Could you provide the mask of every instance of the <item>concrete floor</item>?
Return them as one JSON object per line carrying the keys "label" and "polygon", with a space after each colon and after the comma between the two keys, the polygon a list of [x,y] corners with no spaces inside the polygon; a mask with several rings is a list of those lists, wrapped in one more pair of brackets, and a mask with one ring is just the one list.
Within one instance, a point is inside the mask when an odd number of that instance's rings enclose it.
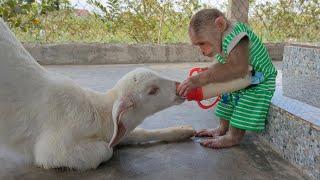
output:
{"label": "concrete floor", "polygon": [[[167,144],[153,144],[134,146],[125,146],[117,148],[112,159],[105,163],[95,170],[84,172],[67,171],[59,169],[55,170],[46,170],[31,166],[25,165],[13,156],[9,157],[9,152],[0,151],[0,179],[43,179],[47,180],[56,179],[144,179],[200,179],[288,179],[292,180],[297,179],[306,179],[298,170],[289,164],[256,137],[254,133],[248,133],[241,145],[228,149],[215,150],[204,148],[198,143],[200,139],[194,139],[186,142]],[[159,65],[110,65],[88,66],[46,66],[51,71],[64,74],[68,76],[84,87],[90,88],[100,91],[104,91],[114,85],[119,78],[129,71],[139,66],[146,66],[161,72],[174,79],[181,80],[186,77],[189,68],[196,65],[176,64],[163,64]],[[187,102],[181,105],[173,107],[158,113],[151,117],[147,118],[141,126],[145,128],[160,128],[178,125],[191,124],[195,129],[210,128],[216,127],[218,122],[213,115],[213,110],[202,110],[193,102]],[[203,66],[206,64],[198,64],[197,65]]]}

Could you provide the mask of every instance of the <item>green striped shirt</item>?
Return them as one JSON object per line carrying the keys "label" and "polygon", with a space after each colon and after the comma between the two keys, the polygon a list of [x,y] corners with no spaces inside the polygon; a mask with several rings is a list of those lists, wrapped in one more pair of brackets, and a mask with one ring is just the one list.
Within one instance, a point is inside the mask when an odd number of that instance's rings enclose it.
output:
{"label": "green striped shirt", "polygon": [[[223,53],[227,56],[236,45],[243,37],[247,36],[249,40],[249,63],[256,72],[262,72],[264,76],[264,81],[256,87],[256,89],[265,90],[270,90],[275,91],[275,81],[277,73],[276,69],[272,63],[271,58],[266,48],[259,37],[252,31],[252,29],[245,24],[240,22],[234,24],[230,33],[225,35],[222,43],[222,47]],[[217,60],[221,63],[225,63],[225,59],[218,56]]]}

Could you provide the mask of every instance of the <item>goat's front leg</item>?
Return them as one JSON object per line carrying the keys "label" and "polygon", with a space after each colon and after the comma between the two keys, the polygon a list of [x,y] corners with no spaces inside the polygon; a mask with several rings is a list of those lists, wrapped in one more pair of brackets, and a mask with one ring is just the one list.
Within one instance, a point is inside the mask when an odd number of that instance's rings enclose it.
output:
{"label": "goat's front leg", "polygon": [[140,128],[137,128],[132,132],[124,139],[120,142],[120,145],[129,144],[134,144],[145,143],[153,141],[160,142],[175,142],[185,140],[193,136],[195,132],[195,130],[190,126],[179,126],[175,127],[171,127],[167,128],[159,129],[148,130]]}
{"label": "goat's front leg", "polygon": [[43,138],[36,144],[35,151],[35,163],[39,166],[46,168],[68,168],[72,169],[81,170],[93,169],[97,167],[101,163],[108,160],[112,157],[113,153],[113,149],[109,148],[107,142],[103,141],[84,141],[77,144],[65,144],[65,145],[60,142],[63,140],[57,141],[53,141],[53,139],[49,137],[50,138]]}

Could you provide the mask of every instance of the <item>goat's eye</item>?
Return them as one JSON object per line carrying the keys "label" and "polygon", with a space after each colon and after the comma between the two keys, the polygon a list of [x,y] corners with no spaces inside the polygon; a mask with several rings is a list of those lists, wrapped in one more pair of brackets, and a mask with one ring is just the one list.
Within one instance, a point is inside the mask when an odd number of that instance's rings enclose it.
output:
{"label": "goat's eye", "polygon": [[159,92],[159,87],[153,86],[149,89],[148,94],[149,95],[153,95],[157,94],[158,90]]}

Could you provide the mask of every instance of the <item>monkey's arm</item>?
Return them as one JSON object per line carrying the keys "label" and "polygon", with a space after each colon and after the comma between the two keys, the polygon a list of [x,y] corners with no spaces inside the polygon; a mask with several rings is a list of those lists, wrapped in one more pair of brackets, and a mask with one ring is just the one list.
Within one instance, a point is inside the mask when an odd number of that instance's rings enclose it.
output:
{"label": "monkey's arm", "polygon": [[228,58],[225,64],[217,63],[210,66],[209,66],[208,70],[202,73],[200,73],[192,78],[192,80],[199,81],[201,82],[197,82],[203,86],[210,83],[218,83],[225,82],[246,76],[248,74],[249,66],[249,41],[247,37],[244,37],[233,49],[229,54]]}

